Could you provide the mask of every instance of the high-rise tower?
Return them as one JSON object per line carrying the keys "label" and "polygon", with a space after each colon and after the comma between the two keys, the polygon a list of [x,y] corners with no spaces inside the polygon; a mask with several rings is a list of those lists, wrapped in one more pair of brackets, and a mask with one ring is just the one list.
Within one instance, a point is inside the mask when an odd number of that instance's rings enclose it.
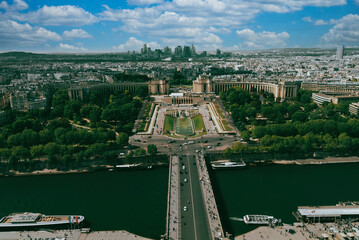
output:
{"label": "high-rise tower", "polygon": [[339,59],[343,59],[344,51],[344,46],[342,45],[338,46],[337,47],[336,58]]}

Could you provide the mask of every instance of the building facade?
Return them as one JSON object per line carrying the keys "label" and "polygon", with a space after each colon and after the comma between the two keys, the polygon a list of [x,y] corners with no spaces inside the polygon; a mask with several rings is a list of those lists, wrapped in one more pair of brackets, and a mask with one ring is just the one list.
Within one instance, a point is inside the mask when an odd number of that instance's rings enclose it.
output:
{"label": "building facade", "polygon": [[357,103],[351,103],[349,106],[349,112],[354,115],[357,116],[358,116],[359,110],[359,102],[355,102]]}
{"label": "building facade", "polygon": [[143,87],[147,87],[149,94],[168,94],[170,86],[168,81],[162,80],[153,80],[149,82],[126,82],[110,84],[107,83],[91,85],[79,86],[69,88],[68,91],[69,98],[73,100],[82,101],[88,98],[91,93],[110,94],[117,91],[122,92],[128,91],[133,94],[138,88]]}
{"label": "building facade", "polygon": [[359,84],[355,83],[338,83],[340,82],[335,83],[315,82],[303,82],[301,85],[301,89],[311,91],[323,92],[342,93],[355,95],[359,95]]}
{"label": "building facade", "polygon": [[207,75],[200,75],[193,83],[193,93],[212,93],[219,94],[220,92],[224,92],[233,87],[239,87],[247,91],[260,93],[261,91],[273,93],[276,99],[291,99],[297,97],[297,87],[296,83],[292,82],[282,82],[276,83],[260,82],[242,81],[225,81],[214,81]]}

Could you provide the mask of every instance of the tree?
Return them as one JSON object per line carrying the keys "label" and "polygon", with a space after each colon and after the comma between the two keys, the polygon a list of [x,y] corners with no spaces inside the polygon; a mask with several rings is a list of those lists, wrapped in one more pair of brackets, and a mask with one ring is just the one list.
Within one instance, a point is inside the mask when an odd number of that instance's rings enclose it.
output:
{"label": "tree", "polygon": [[156,155],[158,151],[157,146],[153,144],[149,144],[147,147],[147,152],[152,156]]}
{"label": "tree", "polygon": [[128,143],[129,137],[127,133],[121,132],[120,132],[117,137],[116,139],[116,143],[120,145],[126,145]]}
{"label": "tree", "polygon": [[134,155],[134,153],[135,152],[131,151],[127,153],[129,154],[126,155],[126,159],[127,161],[131,161]]}
{"label": "tree", "polygon": [[21,133],[17,133],[17,134],[12,135],[8,137],[7,142],[8,146],[18,146],[22,144],[22,138]]}
{"label": "tree", "polygon": [[293,122],[297,121],[304,122],[307,120],[308,116],[308,114],[304,112],[295,112],[292,116],[292,120]]}
{"label": "tree", "polygon": [[142,157],[146,155],[146,153],[145,149],[139,148],[134,151],[134,156],[138,157]]}
{"label": "tree", "polygon": [[44,146],[42,145],[38,145],[36,146],[32,146],[30,150],[30,153],[33,158],[39,158],[44,155]]}
{"label": "tree", "polygon": [[28,147],[30,147],[39,144],[40,140],[40,138],[39,133],[38,133],[33,130],[29,129],[26,129],[22,132],[21,137],[23,146]]}
{"label": "tree", "polygon": [[223,156],[227,158],[231,158],[232,154],[232,149],[228,147],[224,150],[223,149],[222,155],[223,153]]}
{"label": "tree", "polygon": [[245,130],[246,131],[242,131],[241,134],[242,139],[247,142],[250,140],[250,135],[249,131]]}

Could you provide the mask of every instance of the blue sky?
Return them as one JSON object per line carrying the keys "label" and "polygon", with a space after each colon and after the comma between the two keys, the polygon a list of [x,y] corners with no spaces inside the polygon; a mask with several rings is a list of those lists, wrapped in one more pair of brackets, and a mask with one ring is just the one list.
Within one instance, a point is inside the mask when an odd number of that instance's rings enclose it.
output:
{"label": "blue sky", "polygon": [[240,51],[241,50],[280,48],[291,47],[335,47],[336,45],[359,46],[359,0],[126,0],[109,0],[105,1],[91,0],[0,0],[0,51],[67,52],[123,52],[129,50],[139,50],[145,42],[154,49],[167,46],[188,45],[194,44],[198,50],[205,50],[212,51],[216,49]]}

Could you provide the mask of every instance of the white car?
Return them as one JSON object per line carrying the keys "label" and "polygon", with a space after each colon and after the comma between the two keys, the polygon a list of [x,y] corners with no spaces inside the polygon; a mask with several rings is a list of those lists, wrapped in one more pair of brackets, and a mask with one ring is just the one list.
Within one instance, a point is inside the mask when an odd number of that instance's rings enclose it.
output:
{"label": "white car", "polygon": [[212,146],[207,146],[207,150],[208,149],[212,148]]}
{"label": "white car", "polygon": [[187,209],[187,206],[184,206],[184,211],[187,211],[188,207]]}
{"label": "white car", "polygon": [[182,166],[182,169],[185,170],[187,168],[184,166]]}
{"label": "white car", "polygon": [[188,180],[185,178],[184,181],[186,184]]}

